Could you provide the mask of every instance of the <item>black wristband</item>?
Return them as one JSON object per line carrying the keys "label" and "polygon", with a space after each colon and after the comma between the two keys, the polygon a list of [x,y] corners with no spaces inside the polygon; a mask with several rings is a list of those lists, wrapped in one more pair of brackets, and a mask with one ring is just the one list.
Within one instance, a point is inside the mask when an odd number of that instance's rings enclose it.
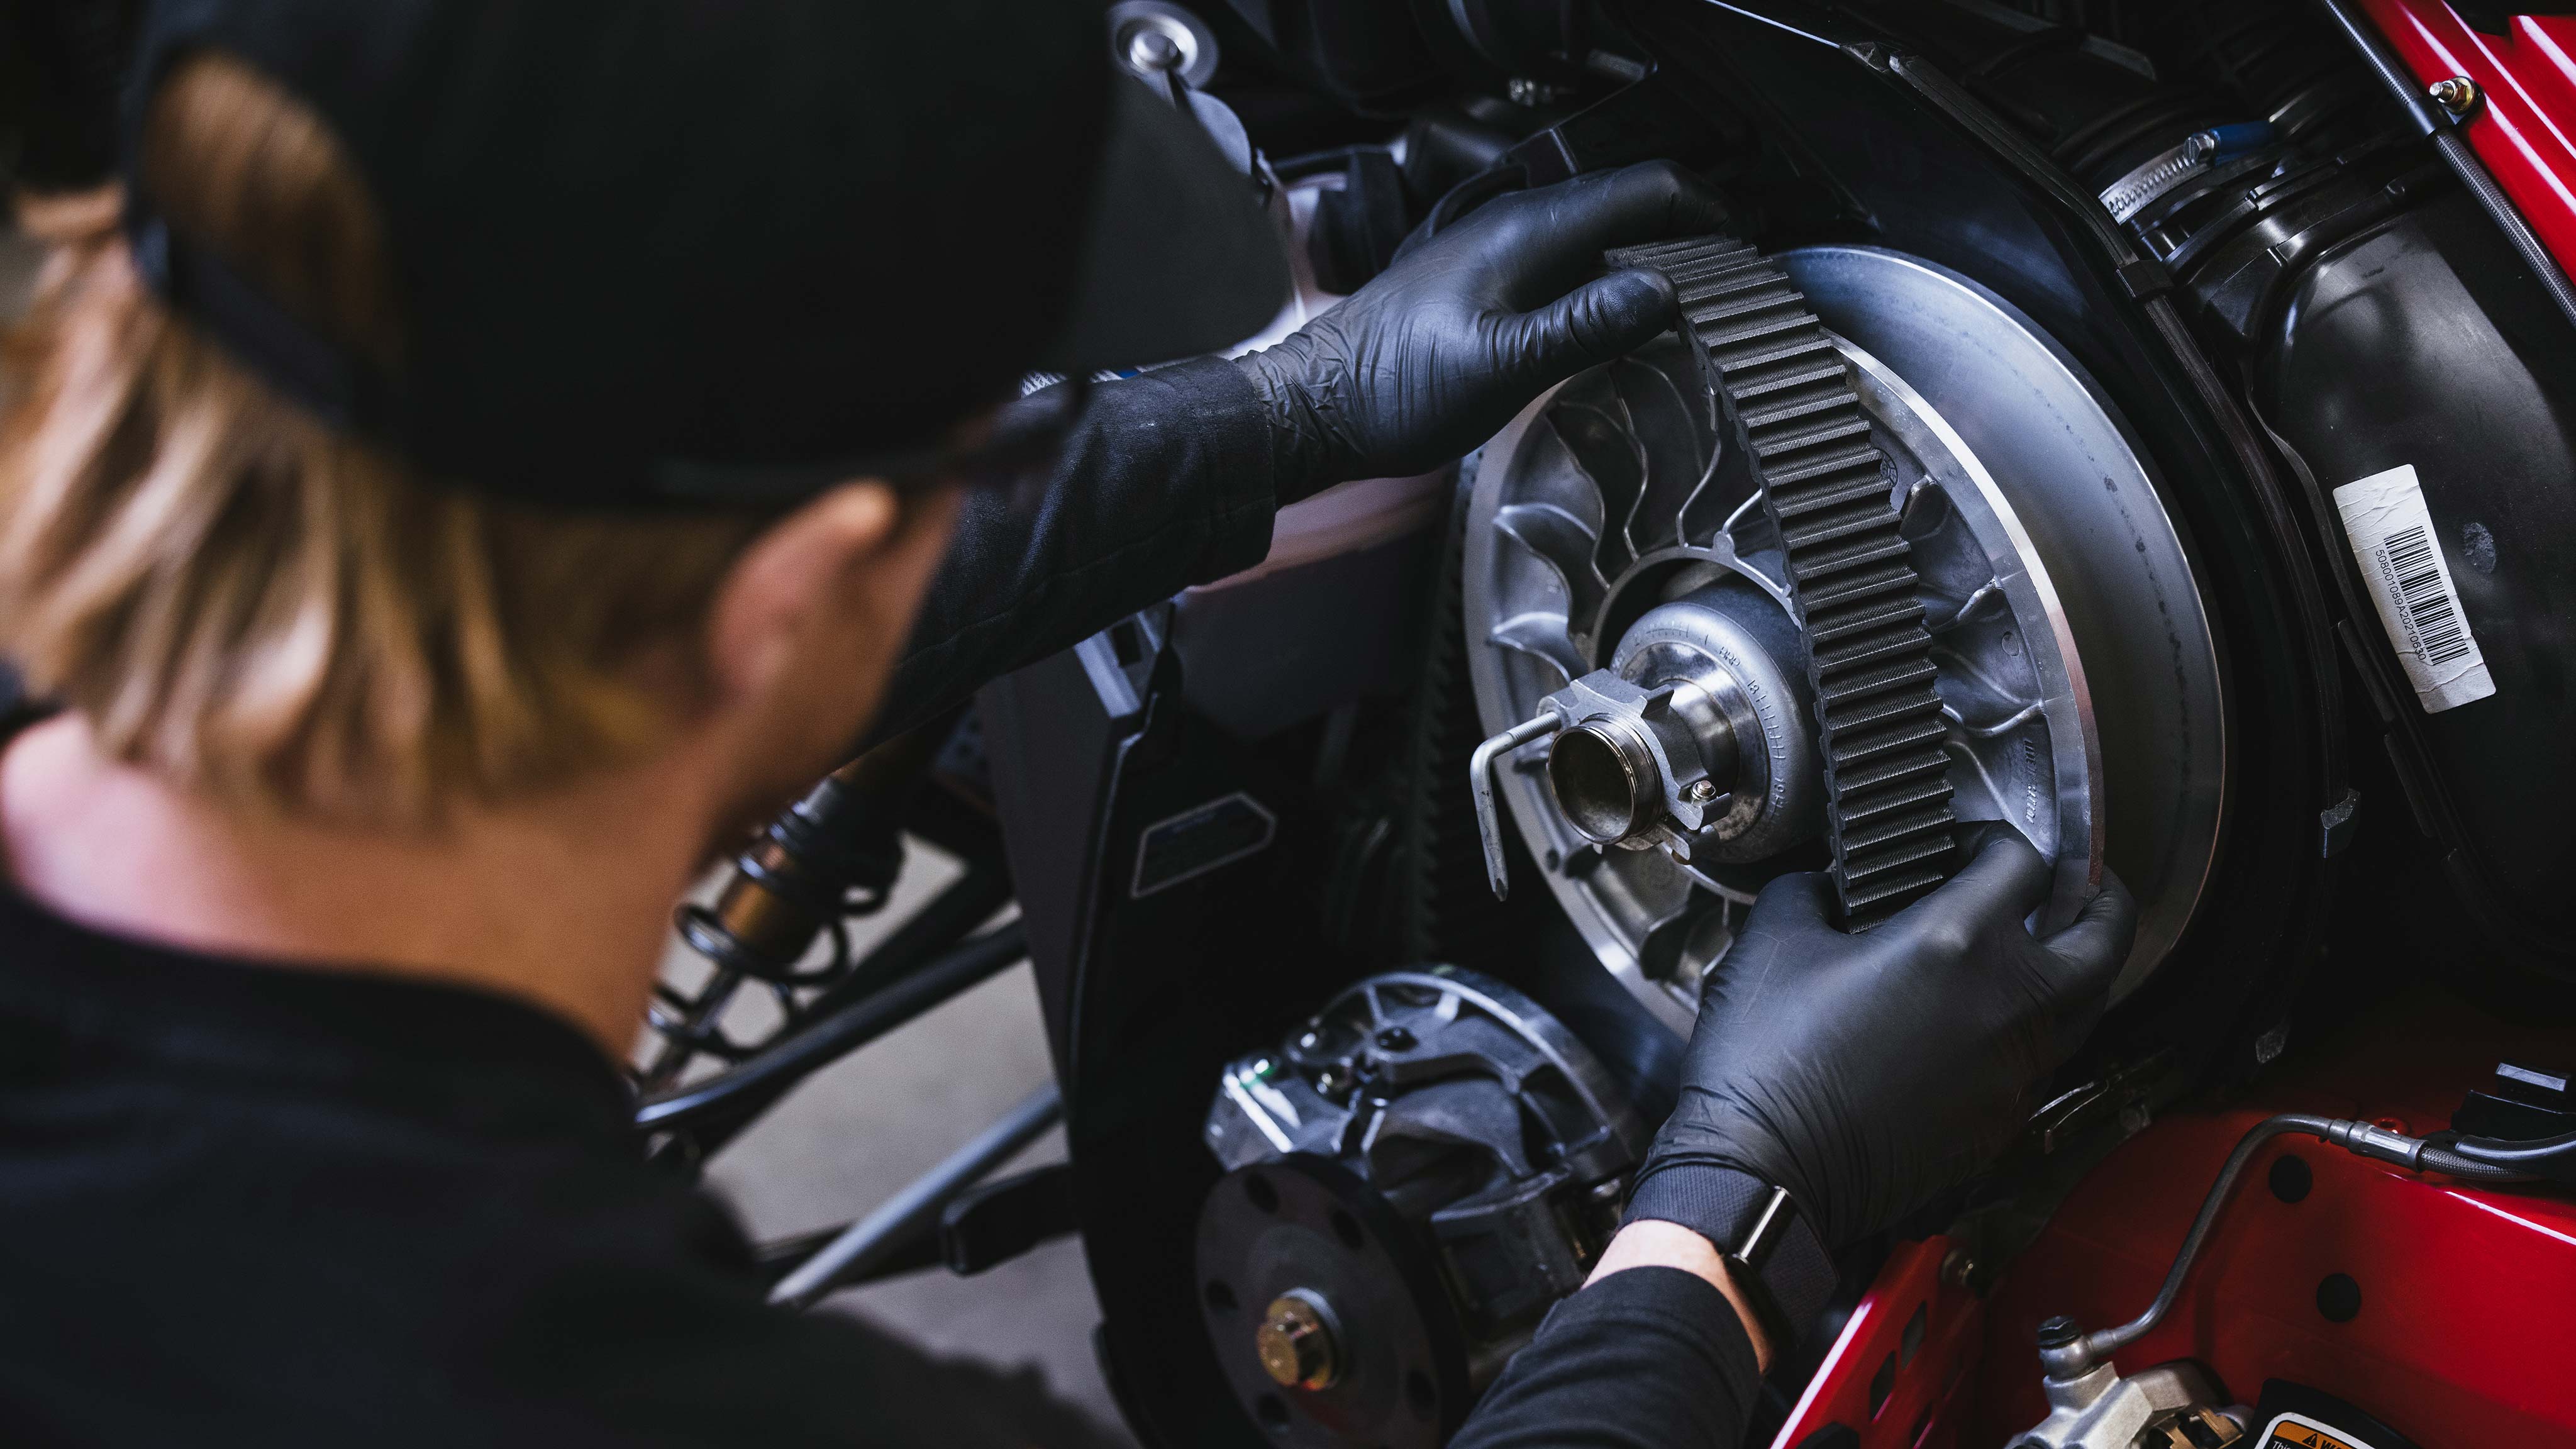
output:
{"label": "black wristband", "polygon": [[1834,1290],[1838,1274],[1819,1237],[1785,1192],[1749,1174],[1718,1168],[1690,1168],[1658,1172],[1635,1187],[1624,1221],[1653,1220],[1671,1222],[1701,1234],[1737,1271],[1738,1285],[1750,1299],[1775,1352],[1786,1352],[1818,1320]]}

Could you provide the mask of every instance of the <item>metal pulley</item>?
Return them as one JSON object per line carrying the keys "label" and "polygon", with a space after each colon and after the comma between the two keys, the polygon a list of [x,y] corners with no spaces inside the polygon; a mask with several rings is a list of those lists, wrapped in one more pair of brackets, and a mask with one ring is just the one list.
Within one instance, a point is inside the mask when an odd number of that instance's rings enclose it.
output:
{"label": "metal pulley", "polygon": [[[1833,868],[1858,921],[1895,911],[1938,878],[1918,873],[1958,819],[2007,821],[2055,864],[2051,896],[2033,925],[2054,930],[2115,866],[2142,905],[2138,945],[2114,993],[2134,988],[2174,944],[2208,877],[2228,760],[2219,663],[2188,553],[2150,472],[2098,390],[2028,319],[1971,283],[1920,260],[1866,247],[1817,247],[1768,258],[1709,242],[1646,260],[1679,276],[1689,327],[1551,389],[1479,452],[1464,525],[1461,598],[1480,719],[1492,736],[1471,762],[1489,875],[1500,881],[1506,827],[1606,969],[1676,1032],[1689,1029],[1702,983],[1764,883],[1782,871]],[[1657,692],[1686,720],[1721,672],[1741,690],[1759,726],[1729,714],[1732,766],[1715,730],[1644,719]]]}
{"label": "metal pulley", "polygon": [[1648,611],[1626,630],[1612,662],[1547,695],[1528,724],[1488,741],[1475,757],[1475,792],[1490,882],[1500,898],[1508,889],[1491,773],[1502,756],[1537,739],[1549,740],[1544,769],[1551,798],[1569,825],[1599,848],[1664,851],[1685,870],[1767,858],[1821,833],[1821,781],[1811,730],[1801,642],[1774,602],[1741,582],[1714,578],[1700,588]]}

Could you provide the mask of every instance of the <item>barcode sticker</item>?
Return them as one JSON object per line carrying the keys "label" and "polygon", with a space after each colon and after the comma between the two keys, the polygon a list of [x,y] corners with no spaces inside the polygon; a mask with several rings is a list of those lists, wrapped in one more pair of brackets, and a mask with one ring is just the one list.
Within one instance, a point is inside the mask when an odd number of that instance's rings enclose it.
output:
{"label": "barcode sticker", "polygon": [[2491,696],[2497,691],[2460,602],[2412,464],[2400,466],[2334,489],[2333,496],[2353,550],[2388,637],[2426,713],[2436,713]]}

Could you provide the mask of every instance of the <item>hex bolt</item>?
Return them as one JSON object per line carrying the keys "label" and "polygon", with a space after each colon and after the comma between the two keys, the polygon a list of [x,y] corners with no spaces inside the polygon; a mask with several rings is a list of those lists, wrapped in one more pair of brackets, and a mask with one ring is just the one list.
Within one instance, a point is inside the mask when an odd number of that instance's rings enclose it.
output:
{"label": "hex bolt", "polygon": [[1705,805],[1715,800],[1720,792],[1713,780],[1702,778],[1690,783],[1683,792],[1683,798],[1689,803],[1696,805]]}
{"label": "hex bolt", "polygon": [[2428,97],[2441,107],[2455,120],[2465,116],[2477,103],[2481,94],[2475,83],[2466,77],[2454,76],[2433,83],[2427,90]]}
{"label": "hex bolt", "polygon": [[1266,1374],[1282,1387],[1318,1390],[1332,1386],[1339,1374],[1338,1347],[1317,1295],[1301,1289],[1282,1295],[1269,1304],[1254,1335],[1256,1354]]}

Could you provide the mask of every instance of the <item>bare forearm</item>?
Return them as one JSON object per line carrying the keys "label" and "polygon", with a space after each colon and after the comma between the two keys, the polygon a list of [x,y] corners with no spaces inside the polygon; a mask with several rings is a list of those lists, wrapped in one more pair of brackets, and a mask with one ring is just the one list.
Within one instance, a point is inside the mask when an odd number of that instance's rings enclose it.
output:
{"label": "bare forearm", "polygon": [[1672,1267],[1690,1273],[1715,1287],[1725,1298],[1752,1345],[1761,1370],[1767,1374],[1772,1362],[1773,1348],[1727,1262],[1702,1235],[1676,1224],[1642,1219],[1624,1226],[1608,1245],[1585,1284],[1587,1289],[1624,1270],[1651,1266]]}
{"label": "bare forearm", "polygon": [[1516,1356],[1452,1443],[1451,1449],[1737,1449],[1755,1399],[1763,1356],[1745,1326],[1753,1320],[1723,1261],[1699,1235],[1668,1223],[1640,1220],[1619,1232],[1585,1287],[1554,1309],[1529,1346]]}

